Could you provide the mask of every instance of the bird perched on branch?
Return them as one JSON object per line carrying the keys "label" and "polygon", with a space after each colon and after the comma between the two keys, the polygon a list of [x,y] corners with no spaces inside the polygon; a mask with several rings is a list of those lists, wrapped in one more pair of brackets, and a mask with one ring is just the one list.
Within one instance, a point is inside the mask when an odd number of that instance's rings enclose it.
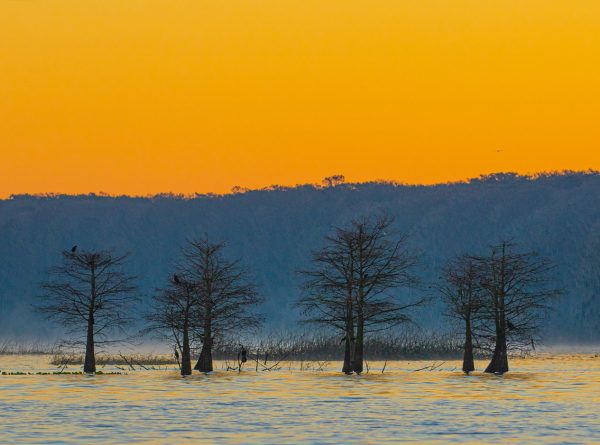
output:
{"label": "bird perched on branch", "polygon": [[173,280],[175,284],[180,284],[181,282],[177,274],[174,274],[173,276]]}
{"label": "bird perched on branch", "polygon": [[73,254],[76,253],[78,246],[76,245],[74,245],[71,250],[71,254],[72,252]]}

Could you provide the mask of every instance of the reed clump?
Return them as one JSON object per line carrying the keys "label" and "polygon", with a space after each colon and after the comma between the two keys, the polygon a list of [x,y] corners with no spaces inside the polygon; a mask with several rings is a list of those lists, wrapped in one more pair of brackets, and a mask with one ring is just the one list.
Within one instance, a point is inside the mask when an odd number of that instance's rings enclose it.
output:
{"label": "reed clump", "polygon": [[0,355],[52,355],[57,353],[60,351],[60,347],[55,344],[49,344],[41,342],[22,343],[18,343],[14,341],[5,341],[0,343]]}
{"label": "reed clump", "polygon": [[[102,366],[128,366],[132,365],[143,366],[158,366],[177,365],[176,359],[167,355],[143,354],[122,355],[120,354],[103,354],[97,356],[96,361],[97,365]],[[84,364],[84,354],[69,354],[62,352],[58,352],[51,357],[50,364],[57,366],[79,366]]]}
{"label": "reed clump", "polygon": [[[340,337],[326,334],[310,335],[280,334],[257,340],[249,340],[242,344],[238,343],[225,343],[217,345],[213,353],[215,358],[223,360],[236,360],[242,347],[247,350],[250,358],[255,359],[273,361],[283,360],[288,361],[333,361],[341,359]],[[461,357],[463,345],[461,340],[457,335],[407,331],[388,335],[372,336],[365,341],[365,351],[369,360],[449,359],[457,359]]]}
{"label": "reed clump", "polygon": [[[81,371],[64,371],[42,372],[30,372],[14,371],[16,372],[1,371],[0,375],[5,376],[26,376],[39,375],[82,375],[85,374]],[[119,375],[124,374],[121,372],[110,372],[96,371],[94,375]]]}

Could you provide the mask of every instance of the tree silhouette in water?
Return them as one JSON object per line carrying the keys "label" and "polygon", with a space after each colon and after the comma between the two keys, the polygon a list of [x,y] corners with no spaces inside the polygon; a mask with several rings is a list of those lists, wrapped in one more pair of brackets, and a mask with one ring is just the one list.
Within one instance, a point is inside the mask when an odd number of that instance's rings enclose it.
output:
{"label": "tree silhouette in water", "polygon": [[[67,342],[74,346],[85,345],[84,373],[96,373],[95,349],[96,345],[120,341],[110,336],[114,334],[123,334],[125,326],[133,321],[134,314],[132,308],[138,299],[133,294],[136,289],[134,278],[123,271],[128,255],[118,255],[108,251],[79,251],[76,246],[62,252],[62,264],[49,270],[50,280],[42,284],[43,293],[36,308],[49,318],[58,321],[74,337]],[[84,337],[85,341],[78,338]]]}
{"label": "tree silhouette in water", "polygon": [[380,332],[411,320],[408,311],[425,303],[425,298],[407,296],[407,289],[416,285],[418,281],[412,271],[416,263],[416,258],[406,247],[406,237],[393,234],[392,227],[393,219],[383,216],[375,218],[366,217],[352,221],[347,227],[336,228],[333,235],[327,237],[324,247],[313,255],[313,268],[300,273],[305,277],[304,295],[297,304],[302,308],[307,321],[343,330],[344,334],[345,350],[343,372],[360,374],[363,370],[365,336],[367,332]]}
{"label": "tree silhouette in water", "polygon": [[479,285],[483,291],[486,301],[482,310],[489,323],[483,325],[488,339],[494,345],[492,359],[484,372],[502,374],[509,370],[508,359],[509,350],[522,351],[531,349],[534,345],[542,317],[550,307],[551,302],[561,294],[561,290],[551,286],[552,274],[555,267],[548,259],[529,251],[519,251],[516,245],[504,240],[491,248],[488,256],[476,256],[472,257],[477,269]]}
{"label": "tree silhouette in water", "polygon": [[446,316],[460,320],[464,325],[464,349],[462,370],[467,374],[475,370],[473,347],[474,337],[474,331],[479,327],[484,306],[483,292],[479,284],[479,278],[474,260],[465,254],[448,262],[442,272],[443,283],[438,286],[447,307]]}
{"label": "tree silhouette in water", "polygon": [[187,280],[194,285],[196,304],[194,324],[199,326],[199,337],[202,344],[202,348],[197,362],[194,368],[201,372],[211,372],[213,368],[212,352],[215,339],[225,339],[233,336],[237,336],[249,329],[257,328],[262,322],[262,317],[254,311],[256,307],[262,300],[258,296],[257,287],[246,270],[242,267],[240,261],[227,259],[224,254],[225,243],[212,243],[206,235],[201,239],[189,242],[185,252],[185,264],[183,268]]}

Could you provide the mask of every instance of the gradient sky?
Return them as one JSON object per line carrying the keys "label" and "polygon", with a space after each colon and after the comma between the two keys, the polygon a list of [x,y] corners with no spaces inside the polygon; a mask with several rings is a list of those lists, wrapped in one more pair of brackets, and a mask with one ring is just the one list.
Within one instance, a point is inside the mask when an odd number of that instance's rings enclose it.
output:
{"label": "gradient sky", "polygon": [[234,184],[252,188],[274,184],[317,182],[324,176],[342,172],[351,181],[387,179],[413,183],[428,183],[462,179],[496,171],[532,172],[561,169],[600,169],[600,0],[591,0],[0,0],[0,196],[25,192],[95,192],[139,194],[162,192],[227,192]]}

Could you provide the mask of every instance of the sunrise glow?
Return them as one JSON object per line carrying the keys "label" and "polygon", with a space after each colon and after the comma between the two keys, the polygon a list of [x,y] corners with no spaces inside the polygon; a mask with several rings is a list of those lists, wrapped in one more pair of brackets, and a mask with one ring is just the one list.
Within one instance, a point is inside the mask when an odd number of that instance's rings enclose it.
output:
{"label": "sunrise glow", "polygon": [[340,173],[352,181],[383,179],[412,183],[430,183],[457,180],[497,171],[535,172],[551,170],[600,168],[600,62],[600,2],[587,0],[508,0],[500,2],[473,0],[369,0],[246,0],[234,1],[100,0],[6,1],[0,4],[0,197],[27,192],[146,194],[161,192],[226,192],[236,185],[252,188],[320,181],[323,176]]}

